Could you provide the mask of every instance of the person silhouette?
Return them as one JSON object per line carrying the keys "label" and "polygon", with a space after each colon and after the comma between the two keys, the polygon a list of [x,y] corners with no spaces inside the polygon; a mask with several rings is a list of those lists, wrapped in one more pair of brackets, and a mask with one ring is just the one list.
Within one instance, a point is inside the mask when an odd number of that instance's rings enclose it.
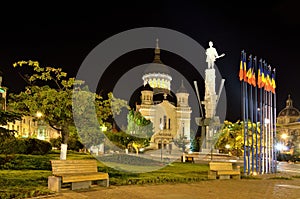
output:
{"label": "person silhouette", "polygon": [[206,62],[208,63],[208,67],[209,69],[213,69],[214,67],[214,63],[218,57],[219,58],[225,56],[225,54],[224,53],[219,56],[216,50],[213,46],[213,42],[211,41],[209,41],[209,48],[206,49],[206,56],[207,54]]}

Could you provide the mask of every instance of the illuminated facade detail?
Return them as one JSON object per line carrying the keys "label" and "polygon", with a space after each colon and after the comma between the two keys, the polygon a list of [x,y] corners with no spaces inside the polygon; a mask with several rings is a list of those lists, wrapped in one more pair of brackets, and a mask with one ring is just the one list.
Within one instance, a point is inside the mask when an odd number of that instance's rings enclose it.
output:
{"label": "illuminated facade detail", "polygon": [[136,105],[136,109],[147,119],[150,119],[154,127],[154,134],[151,139],[150,144],[150,148],[157,149],[164,148],[162,149],[172,150],[173,139],[179,138],[181,136],[185,136],[188,141],[190,141],[190,136],[191,108],[188,103],[189,94],[185,88],[182,81],[181,87],[177,91],[175,95],[171,93],[171,85],[172,77],[168,74],[170,73],[167,66],[163,64],[160,58],[160,50],[158,44],[158,40],[156,40],[156,44],[154,60],[146,70],[142,78],[143,80],[143,88],[141,92],[141,104]]}
{"label": "illuminated facade detail", "polygon": [[288,95],[288,99],[286,101],[286,107],[279,112],[277,119],[277,130],[276,128],[278,142],[284,146],[286,147],[284,151],[280,151],[286,153],[293,155],[296,154],[299,156],[300,150],[300,111],[296,108],[293,105],[293,101],[290,96],[291,95]]}
{"label": "illuminated facade detail", "polygon": [[[36,138],[42,140],[50,141],[51,138],[56,138],[60,136],[59,132],[48,125],[45,122],[36,120],[36,117],[30,116],[24,116],[20,119],[22,120],[17,120],[13,122],[8,122],[6,126],[0,126],[9,130],[14,130],[16,131],[14,135],[19,138]],[[1,88],[2,80],[1,71],[0,74],[0,107],[2,110],[6,110],[6,88],[2,87]]]}

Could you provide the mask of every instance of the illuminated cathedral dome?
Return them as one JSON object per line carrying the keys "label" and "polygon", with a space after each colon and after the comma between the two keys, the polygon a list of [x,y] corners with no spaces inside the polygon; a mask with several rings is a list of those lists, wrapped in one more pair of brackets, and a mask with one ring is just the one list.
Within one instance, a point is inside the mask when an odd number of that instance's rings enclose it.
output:
{"label": "illuminated cathedral dome", "polygon": [[296,117],[294,116],[299,117],[300,115],[300,113],[298,109],[294,107],[293,106],[293,102],[291,98],[290,99],[290,95],[288,95],[288,99],[286,101],[286,107],[282,110],[280,112],[278,116],[278,117],[283,116],[289,116]]}
{"label": "illuminated cathedral dome", "polygon": [[294,107],[293,106],[293,102],[289,95],[288,94],[288,99],[286,101],[286,107],[279,112],[277,119],[277,123],[282,124],[286,124],[298,121],[300,118],[300,113],[298,109]]}
{"label": "illuminated cathedral dome", "polygon": [[158,38],[156,41],[155,56],[153,62],[147,67],[145,71],[145,75],[142,78],[144,82],[144,84],[145,86],[148,82],[152,88],[157,89],[163,89],[170,90],[172,77],[169,75],[170,73],[168,66],[164,65],[160,59],[160,49],[158,43]]}

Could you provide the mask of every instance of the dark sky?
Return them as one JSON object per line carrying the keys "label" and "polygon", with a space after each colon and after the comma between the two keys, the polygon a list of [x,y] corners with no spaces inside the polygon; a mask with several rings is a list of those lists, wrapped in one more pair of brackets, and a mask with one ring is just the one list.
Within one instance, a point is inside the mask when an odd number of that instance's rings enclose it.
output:
{"label": "dark sky", "polygon": [[[208,41],[213,40],[219,51],[227,53],[218,64],[218,68],[222,76],[226,80],[225,87],[227,98],[227,119],[235,121],[240,117],[240,83],[238,79],[239,60],[241,50],[245,50],[248,54],[252,54],[267,61],[271,66],[276,68],[277,76],[277,111],[284,108],[287,95],[291,94],[295,106],[300,108],[300,94],[298,86],[299,76],[298,62],[300,42],[299,35],[300,15],[296,1],[287,0],[283,1],[274,1],[242,1],[238,4],[225,1],[211,1],[203,3],[199,1],[128,1],[121,3],[114,1],[94,4],[82,3],[64,5],[44,2],[38,7],[33,7],[22,5],[7,7],[1,5],[0,52],[0,69],[3,73],[3,85],[9,88],[9,92],[18,92],[22,90],[25,84],[12,67],[12,63],[21,60],[36,60],[45,66],[61,67],[71,76],[75,76],[79,67],[89,52],[106,39],[125,30],[142,27],[161,27],[176,30],[192,38],[204,47],[208,47]],[[129,55],[123,59],[117,60],[110,70],[115,73],[109,81],[101,83],[103,87],[109,91],[120,76],[133,66],[151,61],[152,57],[152,51],[142,51]],[[184,63],[176,57],[170,61],[170,66],[176,68],[185,67]],[[181,72],[192,82],[198,75],[181,68]],[[174,62],[181,62],[181,65]]]}

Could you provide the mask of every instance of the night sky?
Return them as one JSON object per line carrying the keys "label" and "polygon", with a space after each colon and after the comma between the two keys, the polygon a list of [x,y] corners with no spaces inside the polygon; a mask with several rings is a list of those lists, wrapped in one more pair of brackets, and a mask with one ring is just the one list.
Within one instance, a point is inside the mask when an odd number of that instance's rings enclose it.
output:
{"label": "night sky", "polygon": [[[39,7],[22,6],[2,7],[0,36],[0,69],[3,73],[3,86],[9,87],[9,92],[19,92],[24,89],[25,83],[11,64],[21,60],[37,60],[44,66],[62,67],[71,76],[76,76],[77,71],[87,55],[99,44],[108,38],[118,33],[135,28],[146,27],[161,27],[178,31],[194,39],[206,49],[208,45],[208,41],[212,40],[217,50],[227,55],[216,63],[222,76],[226,81],[225,86],[227,98],[227,109],[226,118],[232,121],[240,119],[240,83],[238,77],[240,54],[241,50],[263,59],[272,66],[276,68],[277,78],[277,112],[285,107],[285,101],[289,93],[294,101],[294,106],[300,109],[300,94],[298,86],[299,78],[298,59],[300,52],[299,48],[300,44],[300,15],[296,1],[265,1],[261,3],[257,1],[240,1],[240,4],[234,3],[212,1],[203,3],[195,1],[163,1],[159,2],[151,1],[134,1],[121,3],[114,1],[96,4],[74,4],[70,5],[48,4],[44,2]],[[151,62],[153,58],[153,50],[146,49],[126,54],[115,61],[109,68],[106,74],[113,74],[108,78],[102,79],[99,90],[107,92],[113,88],[116,81],[128,70],[137,65]],[[181,72],[190,81],[191,87],[194,80],[199,80],[199,74],[195,74],[190,65],[179,57],[162,51],[166,64]]]}

